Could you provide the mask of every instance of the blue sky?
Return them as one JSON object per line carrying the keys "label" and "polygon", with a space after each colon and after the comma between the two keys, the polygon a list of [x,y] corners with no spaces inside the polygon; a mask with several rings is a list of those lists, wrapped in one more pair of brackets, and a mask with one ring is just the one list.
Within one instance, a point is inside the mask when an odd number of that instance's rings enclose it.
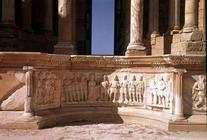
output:
{"label": "blue sky", "polygon": [[104,54],[113,55],[114,51],[114,10],[115,0],[92,0],[92,54]]}

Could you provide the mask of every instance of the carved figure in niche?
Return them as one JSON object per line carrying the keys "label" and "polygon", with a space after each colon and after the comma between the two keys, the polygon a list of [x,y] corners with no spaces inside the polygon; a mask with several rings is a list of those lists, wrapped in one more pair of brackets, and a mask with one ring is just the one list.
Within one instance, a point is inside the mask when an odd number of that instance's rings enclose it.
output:
{"label": "carved figure in niche", "polygon": [[92,74],[90,75],[90,79],[88,83],[88,94],[89,92],[88,99],[90,101],[96,101],[97,97],[96,92],[97,86],[96,85],[95,76],[96,75]]}
{"label": "carved figure in niche", "polygon": [[103,78],[103,82],[101,84],[101,94],[102,94],[105,101],[109,101],[109,83],[107,75],[104,75]]}
{"label": "carved figure in niche", "polygon": [[159,105],[164,105],[165,103],[165,92],[166,86],[162,75],[161,75],[156,78],[158,78],[157,83],[157,88],[158,102]]}
{"label": "carved figure in niche", "polygon": [[46,74],[42,72],[38,72],[40,73],[37,73],[36,78],[37,76],[37,84],[36,82],[37,87],[36,90],[37,88],[35,95],[34,94],[36,102],[36,103],[42,105],[40,104],[44,104],[45,94],[45,88]]}
{"label": "carved figure in niche", "polygon": [[129,83],[129,102],[135,102],[136,100],[135,96],[136,94],[136,78],[134,74],[131,78],[131,79]]}
{"label": "carved figure in niche", "polygon": [[119,95],[120,85],[119,80],[117,75],[115,75],[114,78],[110,84],[110,101],[115,102],[116,102],[116,96]]}
{"label": "carved figure in niche", "polygon": [[72,80],[67,78],[68,79],[64,79],[63,84],[63,90],[65,97],[64,103],[65,102],[72,102],[73,101],[72,92]]}
{"label": "carved figure in niche", "polygon": [[81,93],[81,97],[82,101],[86,101],[88,99],[87,94],[87,80],[85,76],[83,75],[82,74],[80,83]]}
{"label": "carved figure in niche", "polygon": [[205,79],[203,75],[200,75],[198,81],[195,82],[192,89],[192,95],[193,105],[195,109],[202,110],[206,110],[206,87],[204,81]]}
{"label": "carved figure in niche", "polygon": [[164,92],[165,94],[165,106],[168,107],[169,107],[171,102],[172,102],[172,98],[171,100],[172,97],[173,83],[171,79],[170,80],[170,75],[166,75],[165,79],[165,83],[166,87]]}
{"label": "carved figure in niche", "polygon": [[125,102],[123,103],[128,103],[128,83],[129,85],[127,78],[127,74],[126,76],[125,74],[124,79],[121,83],[120,94],[120,102],[122,103]]}
{"label": "carved figure in niche", "polygon": [[81,94],[80,85],[79,79],[80,81],[80,76],[77,74],[76,74],[74,79],[73,84],[74,89],[73,98],[75,102],[80,102],[81,98]]}
{"label": "carved figure in niche", "polygon": [[150,84],[150,89],[151,99],[151,103],[152,105],[156,105],[157,103],[158,98],[157,91],[157,84],[155,80],[156,79],[153,79]]}
{"label": "carved figure in niche", "polygon": [[55,97],[55,93],[57,90],[57,76],[52,72],[50,72],[50,78],[51,90],[51,94],[50,98],[51,104],[53,102]]}
{"label": "carved figure in niche", "polygon": [[139,76],[136,86],[136,94],[137,102],[139,102],[143,103],[144,97],[145,84],[143,80],[143,76]]}

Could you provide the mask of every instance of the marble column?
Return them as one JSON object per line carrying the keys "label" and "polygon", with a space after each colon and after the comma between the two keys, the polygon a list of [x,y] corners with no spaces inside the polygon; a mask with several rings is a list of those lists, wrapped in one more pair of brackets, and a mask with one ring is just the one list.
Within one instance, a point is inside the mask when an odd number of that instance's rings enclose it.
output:
{"label": "marble column", "polygon": [[176,121],[185,120],[184,114],[183,111],[183,94],[182,96],[183,92],[182,93],[183,88],[182,90],[183,84],[183,74],[187,71],[184,69],[176,69],[175,71],[174,69],[175,79],[175,86],[174,101],[174,111],[173,120]]}
{"label": "marble column", "polygon": [[198,27],[197,19],[198,9],[197,10],[198,6],[198,0],[185,0],[185,22],[183,30],[183,32],[191,32],[196,28]]}
{"label": "marble column", "polygon": [[172,32],[173,33],[178,33],[180,29],[180,0],[170,0],[169,11],[169,28]]}
{"label": "marble column", "polygon": [[21,12],[22,18],[22,29],[26,31],[32,31],[32,0],[22,0]]}
{"label": "marble column", "polygon": [[26,117],[32,117],[34,115],[33,112],[32,100],[33,92],[33,74],[34,68],[30,66],[25,66],[24,65],[23,70],[26,71],[26,92],[27,94],[25,98],[24,107],[24,112],[23,116]]}
{"label": "marble column", "polygon": [[51,0],[46,0],[45,16],[44,27],[44,29],[51,33],[52,33],[53,29],[53,1]]}
{"label": "marble column", "polygon": [[61,54],[75,54],[76,52],[73,40],[74,34],[73,35],[74,30],[73,25],[73,14],[74,16],[73,4],[74,0],[58,0],[58,14],[59,18],[58,31],[58,44],[54,46],[54,53]]}
{"label": "marble column", "polygon": [[148,32],[149,36],[151,36],[151,34],[155,35],[159,35],[159,0],[150,0],[149,3],[149,34]]}
{"label": "marble column", "polygon": [[4,23],[8,23],[15,24],[15,0],[2,0],[2,22]]}
{"label": "marble column", "polygon": [[130,42],[127,48],[126,55],[127,56],[133,56],[146,55],[146,51],[145,53],[146,48],[144,47],[143,40],[143,0],[131,0],[131,6],[130,23]]}

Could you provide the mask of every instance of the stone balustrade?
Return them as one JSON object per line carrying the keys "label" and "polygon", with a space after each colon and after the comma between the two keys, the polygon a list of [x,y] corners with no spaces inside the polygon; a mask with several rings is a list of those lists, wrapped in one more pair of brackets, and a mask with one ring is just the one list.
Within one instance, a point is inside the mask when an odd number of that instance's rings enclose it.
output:
{"label": "stone balustrade", "polygon": [[[7,111],[17,112],[22,111],[22,116],[23,120],[33,119],[38,122],[39,127],[44,127],[51,123],[67,120],[73,121],[78,119],[82,120],[91,118],[85,114],[93,114],[99,112],[99,116],[93,115],[97,120],[102,117],[110,119],[115,119],[111,116],[104,116],[107,114],[115,114],[120,117],[123,122],[131,120],[130,117],[134,115],[135,118],[145,118],[147,120],[156,120],[166,125],[171,125],[172,127],[166,127],[168,130],[179,127],[178,121],[188,126],[186,115],[193,116],[194,111],[202,112],[205,114],[206,97],[202,98],[199,94],[204,94],[204,72],[205,56],[178,56],[174,55],[156,56],[142,56],[136,57],[114,56],[75,56],[34,53],[0,53],[0,66],[1,74],[0,87],[1,91],[0,98],[1,109],[0,113]],[[195,95],[195,101],[192,95]],[[74,117],[74,110],[76,114]],[[9,85],[4,83],[10,83]]]}

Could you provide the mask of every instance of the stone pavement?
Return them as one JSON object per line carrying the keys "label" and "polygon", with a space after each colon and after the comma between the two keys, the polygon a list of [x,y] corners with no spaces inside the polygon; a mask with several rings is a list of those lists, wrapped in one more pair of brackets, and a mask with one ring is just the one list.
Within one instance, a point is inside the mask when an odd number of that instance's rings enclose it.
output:
{"label": "stone pavement", "polygon": [[0,129],[0,140],[158,140],[192,140],[196,139],[197,140],[206,140],[207,136],[207,132],[170,132],[156,128],[147,126],[143,126],[138,124],[83,124],[85,125],[79,124],[75,124],[77,125],[63,126],[58,126],[51,128],[44,129],[38,130],[10,130]]}

